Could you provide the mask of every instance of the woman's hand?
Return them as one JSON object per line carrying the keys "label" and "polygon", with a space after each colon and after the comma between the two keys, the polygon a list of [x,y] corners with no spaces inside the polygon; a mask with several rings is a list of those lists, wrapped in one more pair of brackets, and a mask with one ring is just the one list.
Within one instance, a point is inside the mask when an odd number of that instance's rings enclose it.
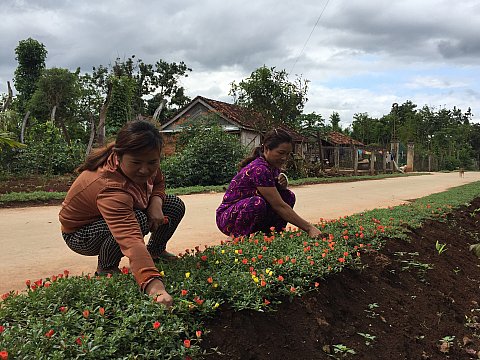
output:
{"label": "woman's hand", "polygon": [[153,297],[156,302],[159,303],[164,304],[167,308],[172,306],[173,302],[173,298],[172,297],[165,289],[164,285],[162,281],[158,279],[154,279],[149,283],[145,289],[145,291],[148,295]]}
{"label": "woman's hand", "polygon": [[314,238],[315,238],[319,237],[322,233],[319,229],[312,225],[307,230],[309,237]]}
{"label": "woman's hand", "polygon": [[147,208],[147,212],[149,224],[149,228],[152,233],[156,231],[158,227],[163,225],[167,222],[163,213],[163,202],[161,198],[157,196],[153,196],[150,200],[149,206]]}
{"label": "woman's hand", "polygon": [[280,173],[277,178],[278,184],[281,189],[286,189],[288,186],[288,179],[285,173]]}

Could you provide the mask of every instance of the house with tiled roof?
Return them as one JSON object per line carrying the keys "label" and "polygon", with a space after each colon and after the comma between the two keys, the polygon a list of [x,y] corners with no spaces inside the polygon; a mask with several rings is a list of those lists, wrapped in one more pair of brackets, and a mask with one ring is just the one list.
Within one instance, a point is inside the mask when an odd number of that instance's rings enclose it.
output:
{"label": "house with tiled roof", "polygon": [[[240,106],[216,100],[206,98],[201,96],[196,96],[192,101],[179,111],[170,119],[161,126],[160,131],[163,135],[165,140],[164,155],[169,155],[175,152],[175,143],[176,135],[181,132],[186,123],[190,123],[205,116],[212,113],[217,115],[218,123],[225,131],[236,135],[241,143],[247,147],[252,148],[260,145],[261,141],[261,135],[259,129],[264,120],[260,114],[252,112]],[[281,127],[289,133],[294,141],[294,153],[302,157],[307,139],[303,136],[294,130],[282,125]]]}

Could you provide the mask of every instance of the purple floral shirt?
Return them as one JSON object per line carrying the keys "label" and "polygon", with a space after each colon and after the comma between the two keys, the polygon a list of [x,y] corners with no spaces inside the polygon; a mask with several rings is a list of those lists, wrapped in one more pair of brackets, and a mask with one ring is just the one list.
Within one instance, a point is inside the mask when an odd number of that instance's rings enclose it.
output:
{"label": "purple floral shirt", "polygon": [[263,157],[258,157],[239,171],[232,180],[223,198],[221,206],[217,209],[217,213],[221,212],[227,208],[240,200],[255,196],[261,196],[257,189],[259,187],[276,187],[276,179],[280,172],[280,170],[271,166]]}

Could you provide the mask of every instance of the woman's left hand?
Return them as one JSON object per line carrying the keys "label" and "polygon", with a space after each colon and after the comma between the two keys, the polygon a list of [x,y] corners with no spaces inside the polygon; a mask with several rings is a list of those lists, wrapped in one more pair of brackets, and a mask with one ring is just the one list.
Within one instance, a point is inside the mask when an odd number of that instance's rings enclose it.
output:
{"label": "woman's left hand", "polygon": [[288,187],[288,180],[287,176],[283,173],[280,173],[277,178],[278,184],[280,188],[285,189]]}
{"label": "woman's left hand", "polygon": [[166,219],[163,213],[163,202],[161,198],[157,196],[155,196],[150,199],[150,203],[147,209],[147,213],[149,222],[149,228],[151,232],[155,232],[158,228],[166,223]]}

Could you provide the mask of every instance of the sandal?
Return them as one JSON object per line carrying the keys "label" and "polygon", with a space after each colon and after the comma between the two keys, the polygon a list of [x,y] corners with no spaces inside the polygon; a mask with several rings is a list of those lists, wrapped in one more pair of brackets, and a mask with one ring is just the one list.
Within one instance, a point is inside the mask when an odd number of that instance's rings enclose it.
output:
{"label": "sandal", "polygon": [[165,250],[157,257],[152,260],[156,263],[162,260],[173,261],[178,259],[178,257],[176,255]]}
{"label": "sandal", "polygon": [[117,267],[115,268],[111,268],[105,269],[97,268],[97,270],[95,272],[95,276],[108,276],[109,274],[111,275],[119,273],[121,273],[121,270]]}

